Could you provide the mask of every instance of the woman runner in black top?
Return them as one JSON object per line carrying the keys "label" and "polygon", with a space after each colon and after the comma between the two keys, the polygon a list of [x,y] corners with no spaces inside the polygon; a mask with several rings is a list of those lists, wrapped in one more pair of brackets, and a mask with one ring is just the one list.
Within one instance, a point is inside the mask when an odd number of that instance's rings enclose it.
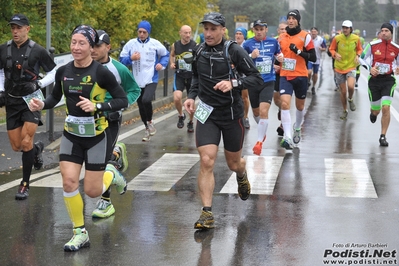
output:
{"label": "woman runner in black top", "polygon": [[[64,199],[68,213],[73,224],[73,237],[64,247],[64,251],[75,251],[90,245],[88,234],[85,228],[83,211],[84,205],[79,189],[79,178],[83,162],[85,163],[84,191],[89,197],[98,197],[112,184],[119,186],[126,186],[126,182],[121,175],[116,175],[111,171],[104,171],[112,150],[112,145],[108,128],[108,122],[102,111],[116,111],[128,106],[128,101],[125,93],[116,80],[113,74],[99,63],[93,60],[91,56],[92,49],[98,38],[96,30],[88,26],[82,25],[73,30],[70,47],[74,60],[56,70],[55,84],[52,94],[48,96],[44,102],[35,98],[31,100],[30,107],[31,111],[53,108],[61,99],[64,94],[67,114],[59,153],[61,174],[63,179]],[[108,102],[104,102],[107,90],[113,98]]]}

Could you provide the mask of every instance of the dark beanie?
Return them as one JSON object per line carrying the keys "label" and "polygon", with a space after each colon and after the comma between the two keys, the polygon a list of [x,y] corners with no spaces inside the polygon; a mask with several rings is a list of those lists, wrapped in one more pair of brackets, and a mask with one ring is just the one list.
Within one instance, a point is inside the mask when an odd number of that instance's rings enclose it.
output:
{"label": "dark beanie", "polygon": [[381,27],[381,29],[386,28],[391,32],[392,35],[393,33],[393,26],[389,23],[385,22],[387,23],[383,23]]}
{"label": "dark beanie", "polygon": [[301,17],[299,11],[296,9],[289,11],[287,15],[287,20],[289,16],[293,16],[298,22],[299,24]]}

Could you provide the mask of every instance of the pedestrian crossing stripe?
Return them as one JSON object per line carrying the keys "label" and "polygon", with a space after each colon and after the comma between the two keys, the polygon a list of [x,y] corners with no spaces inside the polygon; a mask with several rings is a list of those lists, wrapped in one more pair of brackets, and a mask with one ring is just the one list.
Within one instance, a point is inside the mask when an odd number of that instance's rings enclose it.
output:
{"label": "pedestrian crossing stripe", "polygon": [[[273,193],[277,178],[283,161],[283,157],[269,156],[246,156],[246,167],[248,179],[251,185],[251,194],[268,195],[272,195]],[[237,186],[236,175],[234,172],[219,193],[237,194]]]}
{"label": "pedestrian crossing stripe", "polygon": [[[378,197],[365,160],[363,159],[350,159],[324,158],[325,173],[325,193],[327,197],[377,198]],[[168,191],[182,178],[199,162],[199,154],[178,154],[166,153],[153,164],[131,180],[128,184],[128,190],[157,191]],[[278,176],[283,162],[284,157],[278,156],[251,156],[245,156],[247,163],[247,171],[253,195],[273,195]],[[47,187],[62,188],[62,178],[58,168],[59,167],[31,175],[31,187]],[[236,173],[232,173],[228,180],[219,193],[224,194],[237,194]],[[0,192],[19,185],[20,180],[15,180],[0,186]],[[81,180],[84,176],[84,166],[80,175]]]}
{"label": "pedestrian crossing stripe", "polygon": [[[63,188],[62,176],[61,175],[59,167],[57,167],[50,172],[48,171],[43,172],[42,174],[49,175],[46,177],[38,180],[30,184],[30,187],[46,187]],[[79,180],[83,180],[85,172],[84,164],[81,170]]]}
{"label": "pedestrian crossing stripe", "polygon": [[[33,183],[31,182],[42,177],[46,175],[50,175],[51,176],[56,173],[59,172],[59,169],[51,169],[46,171],[34,174],[31,175],[30,179],[31,183],[30,186],[34,186],[34,181]],[[20,179],[7,183],[0,186],[0,192],[1,192],[10,188],[12,188],[20,185],[21,180]],[[61,186],[62,188],[62,183]],[[42,180],[41,178],[40,180]]]}
{"label": "pedestrian crossing stripe", "polygon": [[368,198],[378,198],[376,191],[365,160],[361,159],[337,159],[327,158],[324,160],[325,166],[325,188],[327,197],[345,197]]}
{"label": "pedestrian crossing stripe", "polygon": [[162,157],[149,167],[142,172],[128,183],[127,190],[157,191],[169,191],[199,160],[199,154],[177,154],[165,153]]}

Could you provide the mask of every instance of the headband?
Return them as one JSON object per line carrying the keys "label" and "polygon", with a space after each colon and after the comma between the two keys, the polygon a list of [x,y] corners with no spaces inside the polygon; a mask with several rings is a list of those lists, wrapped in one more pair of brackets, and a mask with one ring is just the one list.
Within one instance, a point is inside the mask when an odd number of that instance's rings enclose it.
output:
{"label": "headband", "polygon": [[77,34],[81,34],[85,36],[91,47],[95,47],[94,46],[98,41],[98,35],[96,31],[91,27],[86,25],[79,25],[73,30],[72,35]]}

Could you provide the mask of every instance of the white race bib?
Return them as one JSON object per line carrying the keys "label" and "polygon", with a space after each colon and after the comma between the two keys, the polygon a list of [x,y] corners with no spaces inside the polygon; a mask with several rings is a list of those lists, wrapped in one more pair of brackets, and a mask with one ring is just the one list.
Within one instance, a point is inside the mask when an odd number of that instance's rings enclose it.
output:
{"label": "white race bib", "polygon": [[206,104],[201,101],[199,101],[199,103],[197,107],[195,112],[194,117],[203,124],[204,124],[209,117],[212,112],[214,108],[213,107]]}
{"label": "white race bib", "polygon": [[44,97],[42,91],[39,89],[34,92],[28,95],[24,96],[23,97],[24,100],[28,106],[29,108],[29,104],[31,100],[31,99],[35,98],[40,100],[43,101],[44,101]]}
{"label": "white race bib", "polygon": [[294,71],[296,66],[296,59],[286,58],[284,58],[282,66],[282,69],[290,71]]}
{"label": "white race bib", "polygon": [[65,118],[65,123],[67,127],[66,131],[74,135],[82,137],[94,137],[96,133],[95,130],[95,122],[94,117],[77,117],[69,115]]}
{"label": "white race bib", "polygon": [[390,65],[388,64],[377,62],[376,61],[375,65],[377,68],[379,72],[379,74],[383,75],[384,74],[388,73],[390,69]]}

